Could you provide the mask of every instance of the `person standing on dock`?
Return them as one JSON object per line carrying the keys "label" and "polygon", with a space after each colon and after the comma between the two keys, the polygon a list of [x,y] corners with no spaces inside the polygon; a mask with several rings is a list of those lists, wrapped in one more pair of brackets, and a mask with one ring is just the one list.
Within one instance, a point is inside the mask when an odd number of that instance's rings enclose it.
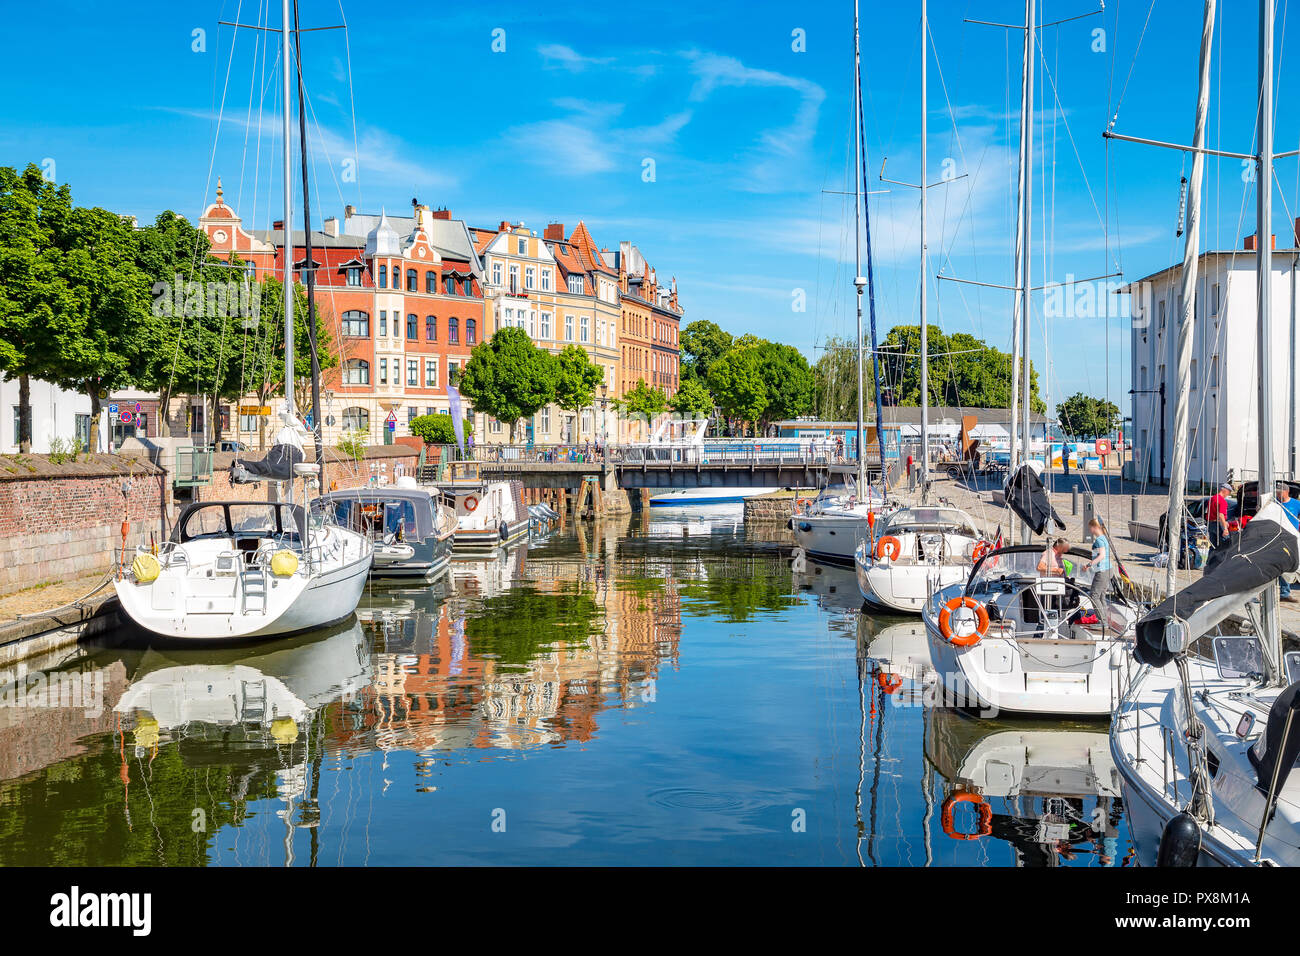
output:
{"label": "person standing on dock", "polygon": [[1228,506],[1227,495],[1232,493],[1232,486],[1227,482],[1222,482],[1216,494],[1209,499],[1206,511],[1206,518],[1208,526],[1208,533],[1211,547],[1217,547],[1228,535],[1228,522],[1227,518]]}
{"label": "person standing on dock", "polygon": [[[1300,500],[1292,499],[1290,495],[1290,489],[1288,483],[1280,480],[1275,483],[1275,498],[1287,514],[1293,526],[1300,530]],[[1290,603],[1300,603],[1291,593],[1291,586],[1284,575],[1279,578],[1280,600]]]}
{"label": "person standing on dock", "polygon": [[1100,520],[1094,518],[1088,523],[1089,532],[1093,536],[1091,560],[1085,565],[1085,569],[1091,568],[1094,572],[1090,594],[1094,610],[1099,616],[1104,606],[1113,576],[1113,566],[1111,545]]}

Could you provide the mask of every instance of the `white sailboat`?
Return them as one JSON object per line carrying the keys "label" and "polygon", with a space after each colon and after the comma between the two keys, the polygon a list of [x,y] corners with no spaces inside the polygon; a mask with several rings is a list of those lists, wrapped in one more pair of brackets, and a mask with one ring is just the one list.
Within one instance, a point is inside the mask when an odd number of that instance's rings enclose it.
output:
{"label": "white sailboat", "polygon": [[[1141,862],[1178,866],[1300,865],[1300,780],[1289,776],[1300,750],[1300,654],[1282,652],[1276,579],[1300,566],[1300,533],[1277,500],[1268,495],[1274,476],[1273,452],[1271,330],[1271,208],[1273,172],[1273,0],[1260,0],[1257,135],[1257,254],[1258,484],[1262,506],[1248,525],[1211,551],[1202,579],[1175,593],[1176,574],[1170,569],[1168,597],[1139,621],[1134,656],[1143,666],[1113,718],[1110,741]],[[1178,337],[1178,388],[1170,507],[1180,509],[1187,464],[1187,390],[1195,309],[1199,206],[1215,0],[1205,0],[1194,160],[1188,203],[1188,238],[1183,267],[1184,311]],[[1249,616],[1248,634],[1224,632],[1222,621],[1241,610]],[[1208,641],[1212,659],[1196,653]]]}
{"label": "white sailboat", "polygon": [[982,541],[972,518],[962,510],[947,505],[931,507],[903,507],[891,513],[878,527],[874,542],[864,541],[855,554],[856,574],[860,593],[868,604],[882,610],[898,613],[921,613],[929,597],[940,589],[963,582],[970,573],[974,559],[990,546]]}
{"label": "white sailboat", "polygon": [[283,123],[285,400],[281,415],[283,425],[265,461],[246,463],[244,481],[274,481],[287,492],[283,502],[213,501],[192,503],[179,514],[170,540],[156,550],[145,544],[119,556],[115,587],[122,610],[135,624],[164,637],[200,640],[221,640],[270,637],[323,626],[351,616],[360,598],[374,557],[370,538],[338,526],[294,503],[294,480],[302,480],[305,499],[309,476],[320,477],[319,464],[303,463],[302,439],[308,434],[294,407],[294,374],[293,261],[290,102],[290,0],[282,0]]}

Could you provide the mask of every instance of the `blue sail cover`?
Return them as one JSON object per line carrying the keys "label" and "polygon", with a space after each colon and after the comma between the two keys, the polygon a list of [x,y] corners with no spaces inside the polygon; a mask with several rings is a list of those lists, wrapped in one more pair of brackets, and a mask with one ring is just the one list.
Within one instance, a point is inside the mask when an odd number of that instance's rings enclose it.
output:
{"label": "blue sail cover", "polygon": [[[1243,607],[1267,587],[1273,586],[1280,576],[1300,569],[1300,536],[1279,504],[1271,500],[1243,530],[1232,535],[1211,551],[1202,577],[1152,608],[1136,625],[1135,658],[1142,663],[1161,667],[1187,648],[1188,644]],[[1170,621],[1185,625],[1175,637]]]}

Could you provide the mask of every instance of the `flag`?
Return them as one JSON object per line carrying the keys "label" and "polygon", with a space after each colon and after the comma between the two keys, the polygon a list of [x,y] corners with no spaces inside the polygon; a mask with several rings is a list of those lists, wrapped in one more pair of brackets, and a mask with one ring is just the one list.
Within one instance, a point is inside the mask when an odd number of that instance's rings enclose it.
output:
{"label": "flag", "polygon": [[461,396],[458,389],[449,383],[446,388],[449,399],[449,408],[452,420],[457,445],[463,455],[465,448],[464,441],[462,407]]}
{"label": "flag", "polygon": [[994,550],[999,549],[1003,547],[1003,538],[1001,526],[999,524],[994,545]]}

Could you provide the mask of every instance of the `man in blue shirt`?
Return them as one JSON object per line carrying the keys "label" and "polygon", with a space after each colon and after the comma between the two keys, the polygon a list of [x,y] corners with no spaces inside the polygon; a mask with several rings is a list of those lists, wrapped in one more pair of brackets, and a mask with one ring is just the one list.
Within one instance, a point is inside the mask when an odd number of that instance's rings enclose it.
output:
{"label": "man in blue shirt", "polygon": [[1094,518],[1089,523],[1088,528],[1093,537],[1091,560],[1085,565],[1085,569],[1091,568],[1094,572],[1091,588],[1091,598],[1094,610],[1100,616],[1107,600],[1107,596],[1113,576],[1114,568],[1111,544],[1099,519]]}
{"label": "man in blue shirt", "polygon": [[[1275,486],[1275,498],[1287,514],[1293,526],[1300,530],[1300,500],[1291,499],[1289,485],[1283,481],[1276,481]],[[1284,575],[1279,578],[1280,599],[1289,603],[1300,603],[1297,599],[1291,595],[1291,586]]]}

